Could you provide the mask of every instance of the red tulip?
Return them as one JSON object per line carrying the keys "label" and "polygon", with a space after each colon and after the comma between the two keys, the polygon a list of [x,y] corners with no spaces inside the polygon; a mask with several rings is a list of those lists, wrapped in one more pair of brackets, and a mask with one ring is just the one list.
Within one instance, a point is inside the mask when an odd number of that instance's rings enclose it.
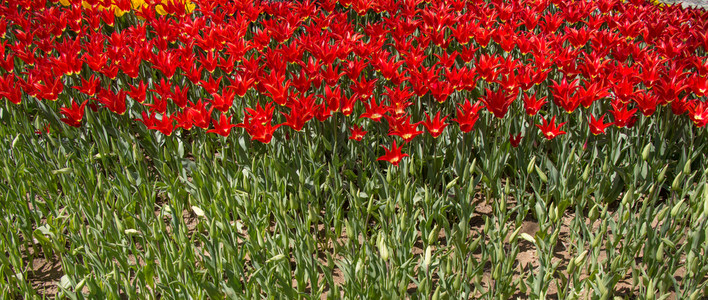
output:
{"label": "red tulip", "polygon": [[543,97],[539,99],[538,100],[536,95],[532,95],[524,94],[522,99],[523,99],[525,110],[527,115],[531,116],[535,116],[547,102],[547,100],[546,102],[547,97]]}
{"label": "red tulip", "polygon": [[353,125],[353,126],[349,128],[351,134],[349,138],[351,140],[361,141],[365,135],[366,135],[367,131],[364,131],[361,127],[357,125]]}
{"label": "red tulip", "polygon": [[605,132],[606,128],[614,124],[612,123],[614,122],[604,123],[605,114],[603,114],[599,119],[595,119],[591,114],[589,121],[589,126],[592,134],[597,135],[601,134],[605,134]]}
{"label": "red tulip", "polygon": [[63,107],[65,108],[60,108],[60,112],[66,117],[59,120],[70,126],[76,127],[80,127],[84,114],[85,110],[84,110],[88,100],[86,100],[79,105],[75,102],[71,101],[71,105],[69,108]]}
{"label": "red tulip", "polygon": [[449,117],[447,115],[440,120],[440,112],[438,111],[433,119],[431,120],[430,116],[425,112],[426,120],[427,121],[421,122],[433,138],[437,138],[449,124],[444,121]]}
{"label": "red tulip", "polygon": [[503,118],[506,114],[509,108],[513,102],[516,99],[516,95],[508,93],[504,90],[500,89],[496,91],[492,91],[487,88],[486,91],[486,96],[481,99],[485,106],[489,111],[493,113],[496,118]]}
{"label": "red tulip", "polygon": [[580,105],[578,97],[573,97],[575,92],[578,88],[578,78],[568,83],[565,77],[558,83],[552,79],[553,85],[550,86],[553,88],[553,97],[554,103],[562,108],[567,112],[570,113],[574,111]]}
{"label": "red tulip", "polygon": [[519,133],[515,136],[511,133],[509,133],[509,139],[511,146],[515,148],[519,146],[522,138],[521,133]]}
{"label": "red tulip", "polygon": [[233,105],[233,101],[235,97],[235,91],[227,88],[222,91],[222,93],[216,93],[212,94],[213,98],[211,102],[212,107],[224,113],[229,111],[229,110]]}
{"label": "red tulip", "polygon": [[636,119],[635,114],[637,110],[636,108],[629,110],[626,104],[623,104],[617,101],[616,101],[611,104],[613,109],[609,111],[614,115],[614,123],[618,128],[627,127],[632,127]]}
{"label": "red tulip", "polygon": [[385,114],[389,112],[390,109],[380,103],[376,103],[376,99],[372,97],[369,102],[370,103],[365,104],[365,112],[360,115],[360,118],[368,118],[374,121],[378,122]]}
{"label": "red tulip", "polygon": [[542,132],[544,137],[550,140],[560,135],[566,134],[566,132],[559,129],[561,127],[567,123],[568,122],[565,122],[561,123],[556,126],[555,122],[556,116],[553,116],[549,123],[548,119],[543,119],[543,125],[537,124],[536,125]]}
{"label": "red tulip", "polygon": [[410,115],[405,117],[397,118],[386,118],[389,122],[389,136],[398,136],[402,138],[406,143],[411,141],[415,137],[423,133],[423,131],[418,131],[417,128],[420,123],[410,123]]}
{"label": "red tulip", "polygon": [[459,108],[456,108],[457,114],[456,112],[457,118],[452,120],[457,122],[459,124],[461,131],[466,133],[472,130],[476,122],[479,117],[478,113],[483,107],[481,101],[477,101],[473,106],[468,99],[464,104],[458,104]]}
{"label": "red tulip", "polygon": [[639,109],[644,116],[651,116],[656,110],[658,103],[658,97],[651,92],[643,90],[638,92],[634,94],[632,98],[637,105],[636,107]]}
{"label": "red tulip", "polygon": [[208,128],[211,121],[211,115],[213,108],[213,106],[206,110],[206,106],[201,99],[199,101],[186,109],[186,114],[191,120],[194,125],[200,128],[204,129]]}
{"label": "red tulip", "polygon": [[705,127],[708,122],[708,104],[704,101],[694,100],[688,108],[688,113],[689,117],[694,124],[698,127]]}
{"label": "red tulip", "polygon": [[382,145],[382,146],[385,150],[386,151],[384,155],[378,158],[377,160],[382,161],[387,161],[395,166],[399,166],[398,165],[403,158],[409,156],[408,154],[400,152],[403,146],[399,147],[397,147],[396,142],[394,139],[392,147],[389,149]]}
{"label": "red tulip", "polygon": [[126,95],[125,91],[119,91],[118,93],[114,93],[110,90],[106,89],[102,89],[99,93],[97,100],[101,103],[105,105],[108,109],[114,113],[121,115],[126,112]]}
{"label": "red tulip", "polygon": [[62,80],[62,76],[57,76],[52,79],[48,78],[44,79],[47,81],[40,84],[35,85],[35,87],[39,92],[39,97],[46,100],[54,101],[58,99],[58,95],[63,91],[64,85]]}
{"label": "red tulip", "polygon": [[281,112],[281,114],[286,118],[286,122],[281,125],[290,127],[296,131],[300,131],[304,126],[307,122],[314,118],[314,97],[310,95],[306,97],[299,96],[295,98],[295,100],[288,104],[287,108],[290,108],[290,112],[288,114]]}
{"label": "red tulip", "polygon": [[237,126],[235,124],[231,124],[231,120],[232,116],[226,117],[226,115],[222,113],[220,119],[221,120],[213,120],[214,125],[214,129],[211,129],[206,132],[211,133],[215,133],[220,135],[226,137],[230,134],[232,128]]}
{"label": "red tulip", "polygon": [[144,102],[146,98],[146,94],[147,86],[143,81],[139,81],[138,86],[130,85],[130,91],[126,94],[132,99],[137,102],[142,103]]}

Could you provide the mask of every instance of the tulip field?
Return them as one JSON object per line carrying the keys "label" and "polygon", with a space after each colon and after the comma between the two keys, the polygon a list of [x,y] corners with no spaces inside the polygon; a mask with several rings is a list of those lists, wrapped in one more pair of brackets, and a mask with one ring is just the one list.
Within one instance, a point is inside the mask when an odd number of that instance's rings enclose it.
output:
{"label": "tulip field", "polygon": [[0,299],[707,299],[708,289],[708,10],[643,0],[296,0],[5,0],[0,2]]}

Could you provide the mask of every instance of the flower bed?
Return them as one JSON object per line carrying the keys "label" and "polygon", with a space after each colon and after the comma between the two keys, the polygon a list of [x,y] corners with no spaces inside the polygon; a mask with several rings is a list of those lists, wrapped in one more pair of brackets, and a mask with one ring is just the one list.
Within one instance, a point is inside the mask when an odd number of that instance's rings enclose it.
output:
{"label": "flower bed", "polygon": [[708,57],[708,14],[702,10],[653,5],[650,1],[387,0],[301,1],[9,0],[0,4],[0,202],[4,214],[0,219],[0,298],[30,298],[43,295],[71,298],[261,298],[265,297],[306,298],[557,298],[561,299],[628,297],[697,299],[708,296],[708,131]]}

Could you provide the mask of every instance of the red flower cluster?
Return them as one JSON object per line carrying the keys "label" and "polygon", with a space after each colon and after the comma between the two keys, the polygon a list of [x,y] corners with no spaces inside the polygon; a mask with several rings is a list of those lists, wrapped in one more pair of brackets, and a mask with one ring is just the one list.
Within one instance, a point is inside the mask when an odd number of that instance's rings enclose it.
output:
{"label": "red flower cluster", "polygon": [[[304,1],[194,0],[195,9],[176,4],[160,6],[158,1],[148,1],[139,9],[118,16],[100,8],[118,5],[112,0],[61,1],[64,5],[37,0],[7,0],[0,7],[0,97],[17,104],[30,97],[45,101],[62,101],[62,122],[79,128],[87,105],[134,116],[149,128],[170,136],[176,129],[190,130],[196,127],[227,137],[234,127],[243,129],[252,139],[268,144],[276,131],[288,127],[297,132],[313,119],[325,121],[338,112],[361,124],[350,125],[353,140],[361,140],[372,123],[387,123],[390,135],[407,144],[425,131],[437,138],[450,125],[440,113],[444,106],[457,108],[452,119],[463,133],[472,131],[483,109],[503,120],[515,106],[534,117],[543,137],[550,139],[565,133],[556,122],[555,111],[570,113],[583,109],[610,113],[611,123],[591,115],[586,123],[592,134],[603,134],[610,125],[631,128],[640,116],[652,116],[659,107],[669,107],[675,115],[686,115],[698,128],[708,124],[708,33],[708,12],[669,6],[660,10],[646,1],[484,0],[405,1],[333,0]],[[396,165],[404,156],[395,142],[382,158]],[[425,102],[424,116],[412,115],[408,107]],[[513,146],[519,146],[521,135],[509,137]],[[243,112],[241,123],[233,123],[234,113]],[[369,18],[352,18],[352,13]]]}

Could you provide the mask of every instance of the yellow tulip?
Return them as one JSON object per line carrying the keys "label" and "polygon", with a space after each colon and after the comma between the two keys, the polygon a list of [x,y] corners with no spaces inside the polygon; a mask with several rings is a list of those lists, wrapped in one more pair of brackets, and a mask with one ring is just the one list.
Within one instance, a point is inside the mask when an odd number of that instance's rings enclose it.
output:
{"label": "yellow tulip", "polygon": [[136,10],[140,8],[146,4],[144,0],[131,0],[132,7],[135,11]]}
{"label": "yellow tulip", "polygon": [[[173,1],[176,3],[183,3],[185,6],[185,11],[188,13],[192,13],[192,12],[195,8],[195,4],[194,4],[189,0],[162,0],[162,4],[167,4],[171,1]],[[157,5],[155,8],[157,13],[161,15],[163,15],[167,14],[162,5]]]}
{"label": "yellow tulip", "polygon": [[[162,0],[162,4],[167,4],[170,1],[176,1],[176,3],[183,3],[185,6],[185,11],[188,13],[192,13],[196,6],[189,0]],[[109,7],[99,6],[100,10],[110,9],[114,9],[115,16],[120,17],[129,11],[120,10],[117,5],[113,4]],[[138,10],[148,5],[144,0],[131,0],[132,10]],[[162,5],[157,5],[155,8],[157,13],[161,15],[165,15],[167,13]],[[60,3],[65,6],[71,6],[71,0],[59,0]],[[82,1],[83,8],[88,9],[92,6],[85,1]],[[115,0],[111,2],[115,4]]]}

